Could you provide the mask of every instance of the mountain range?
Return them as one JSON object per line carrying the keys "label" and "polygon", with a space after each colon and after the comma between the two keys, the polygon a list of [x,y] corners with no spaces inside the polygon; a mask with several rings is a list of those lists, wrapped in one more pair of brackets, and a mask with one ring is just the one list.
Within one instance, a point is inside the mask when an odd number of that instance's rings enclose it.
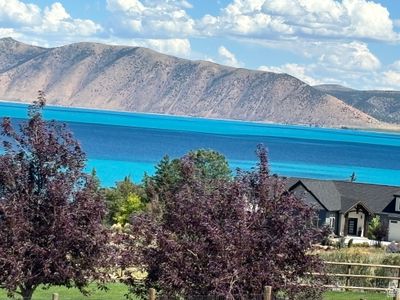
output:
{"label": "mountain range", "polygon": [[43,90],[47,96],[48,103],[57,105],[129,111],[255,121],[330,127],[345,127],[395,129],[400,129],[400,92],[382,91],[359,91],[333,85],[324,85],[312,87],[291,75],[229,67],[206,61],[192,61],[162,54],[146,48],[108,45],[96,43],[78,43],[52,48],[45,48],[25,44],[10,38],[2,38],[0,42],[0,99],[8,101],[17,101],[30,102],[36,98],[38,90]]}

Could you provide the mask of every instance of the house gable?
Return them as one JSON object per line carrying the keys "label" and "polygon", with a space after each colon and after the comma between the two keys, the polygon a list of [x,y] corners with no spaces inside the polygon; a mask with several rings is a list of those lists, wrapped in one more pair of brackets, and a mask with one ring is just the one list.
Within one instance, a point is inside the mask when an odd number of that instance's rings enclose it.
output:
{"label": "house gable", "polygon": [[387,213],[393,215],[398,215],[400,218],[400,196],[394,195],[393,196],[391,200],[388,204],[383,210],[384,213]]}
{"label": "house gable", "polygon": [[289,190],[295,194],[298,198],[303,200],[306,203],[314,207],[319,210],[322,210],[329,211],[319,199],[315,196],[313,192],[308,189],[303,183],[303,182],[299,180],[299,181],[292,186]]}

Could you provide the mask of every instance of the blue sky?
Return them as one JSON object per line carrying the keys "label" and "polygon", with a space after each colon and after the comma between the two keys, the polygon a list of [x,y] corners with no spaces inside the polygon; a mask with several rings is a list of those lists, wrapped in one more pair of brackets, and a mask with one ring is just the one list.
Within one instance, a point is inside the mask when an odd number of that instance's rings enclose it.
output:
{"label": "blue sky", "polygon": [[52,47],[74,42],[87,41],[147,47],[183,58],[209,60],[217,63],[245,68],[288,73],[301,79],[310,84],[335,83],[358,89],[400,89],[400,0],[243,0],[62,0],[58,1],[46,0],[33,1],[13,0],[0,0],[0,37],[11,36],[21,41],[47,47]]}

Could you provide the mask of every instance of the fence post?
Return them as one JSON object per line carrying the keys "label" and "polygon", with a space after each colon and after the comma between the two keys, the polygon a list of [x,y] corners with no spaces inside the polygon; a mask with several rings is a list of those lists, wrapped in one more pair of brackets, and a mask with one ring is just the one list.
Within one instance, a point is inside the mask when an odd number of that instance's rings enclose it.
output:
{"label": "fence post", "polygon": [[[350,284],[350,277],[346,277],[346,286],[349,286]],[[346,273],[351,274],[351,267],[353,266],[349,265],[348,266],[348,272]]]}
{"label": "fence post", "polygon": [[154,288],[150,288],[149,291],[148,300],[155,300],[156,298],[156,290]]}
{"label": "fence post", "polygon": [[[400,289],[400,279],[398,279],[398,281],[397,288]],[[400,276],[400,267],[398,270],[398,274],[397,274],[399,278]]]}
{"label": "fence post", "polygon": [[400,293],[398,288],[396,291],[396,295],[394,299],[396,300],[400,300]]}
{"label": "fence post", "polygon": [[59,300],[59,294],[57,293],[53,293],[52,296],[52,300]]}
{"label": "fence post", "polygon": [[272,287],[270,286],[265,286],[264,289],[263,296],[263,300],[272,300]]}

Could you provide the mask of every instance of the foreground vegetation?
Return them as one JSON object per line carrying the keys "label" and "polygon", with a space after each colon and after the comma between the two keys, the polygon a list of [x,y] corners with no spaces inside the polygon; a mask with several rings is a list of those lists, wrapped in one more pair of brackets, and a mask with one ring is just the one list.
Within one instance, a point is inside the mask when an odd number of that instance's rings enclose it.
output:
{"label": "foreground vegetation", "polygon": [[[58,293],[60,300],[86,299],[89,300],[121,300],[126,299],[124,295],[128,293],[128,289],[126,285],[119,283],[106,284],[108,291],[99,290],[95,284],[90,284],[87,288],[91,295],[83,296],[80,291],[76,288],[67,288],[63,286],[54,286],[47,289],[40,287],[35,291],[32,300],[48,300],[52,299],[53,293]],[[0,299],[7,299],[7,294],[5,290],[0,290]],[[21,299],[17,297],[16,300]]]}
{"label": "foreground vegetation", "polygon": [[[158,164],[155,175],[145,177],[141,184],[136,185],[127,178],[111,189],[101,189],[94,174],[84,174],[85,155],[79,144],[63,126],[43,119],[44,96],[40,94],[38,101],[29,110],[29,120],[16,129],[10,119],[3,120],[1,133],[3,137],[4,154],[0,155],[0,268],[0,286],[10,294],[23,296],[25,300],[47,298],[57,290],[62,299],[83,299],[88,287],[93,290],[89,299],[122,299],[127,292],[134,297],[145,296],[149,287],[155,287],[167,297],[174,298],[190,295],[216,295],[225,297],[260,293],[265,285],[272,286],[273,290],[297,300],[322,299],[323,284],[328,283],[324,277],[310,278],[312,272],[323,272],[323,259],[334,260],[329,254],[313,255],[311,245],[327,239],[329,232],[328,228],[315,226],[316,211],[287,190],[283,179],[269,173],[266,149],[262,145],[257,148],[259,163],[252,171],[232,173],[225,158],[213,150],[194,150],[181,158],[170,160],[167,156]],[[109,284],[110,289],[107,293],[100,289],[112,279],[121,283]],[[346,253],[339,259],[352,259],[352,253]],[[309,288],[301,283],[310,283],[314,288]],[[101,282],[98,287],[90,282]],[[42,285],[51,288],[42,291]]]}
{"label": "foreground vegetation", "polygon": [[387,297],[386,293],[368,292],[335,292],[329,291],[331,292],[326,292],[323,297],[323,300],[361,300],[359,299],[366,300],[382,300],[386,299],[390,300],[393,298],[391,297]]}
{"label": "foreground vegetation", "polygon": [[[326,261],[346,262],[381,265],[391,265],[400,266],[400,254],[396,253],[388,253],[386,248],[368,247],[353,247],[349,248],[323,252],[318,255]],[[397,277],[399,273],[399,269],[392,269],[376,267],[353,266],[351,270],[353,274],[357,274],[381,276],[392,276]],[[370,287],[377,287],[386,288],[389,286],[390,280],[384,279],[360,278],[351,278],[348,283],[353,286]],[[347,266],[329,265],[326,270],[330,273],[339,273],[344,274],[348,272]],[[344,278],[335,278],[335,284],[344,285],[347,280]]]}
{"label": "foreground vegetation", "polygon": [[[128,292],[128,289],[126,285],[118,283],[107,284],[108,291],[99,290],[95,284],[88,285],[88,290],[92,293],[88,296],[83,296],[77,288],[68,288],[61,286],[56,286],[46,289],[38,288],[35,292],[32,299],[35,300],[48,300],[52,298],[53,293],[58,293],[60,297],[60,300],[73,300],[77,299],[88,300],[123,300]],[[386,295],[382,293],[346,292],[326,292],[323,296],[323,300],[358,300],[362,299],[369,300],[381,300],[386,298]],[[0,290],[0,299],[8,299],[7,294],[4,290]],[[131,300],[141,299],[132,295],[131,295]],[[18,297],[13,300],[18,300]]]}

